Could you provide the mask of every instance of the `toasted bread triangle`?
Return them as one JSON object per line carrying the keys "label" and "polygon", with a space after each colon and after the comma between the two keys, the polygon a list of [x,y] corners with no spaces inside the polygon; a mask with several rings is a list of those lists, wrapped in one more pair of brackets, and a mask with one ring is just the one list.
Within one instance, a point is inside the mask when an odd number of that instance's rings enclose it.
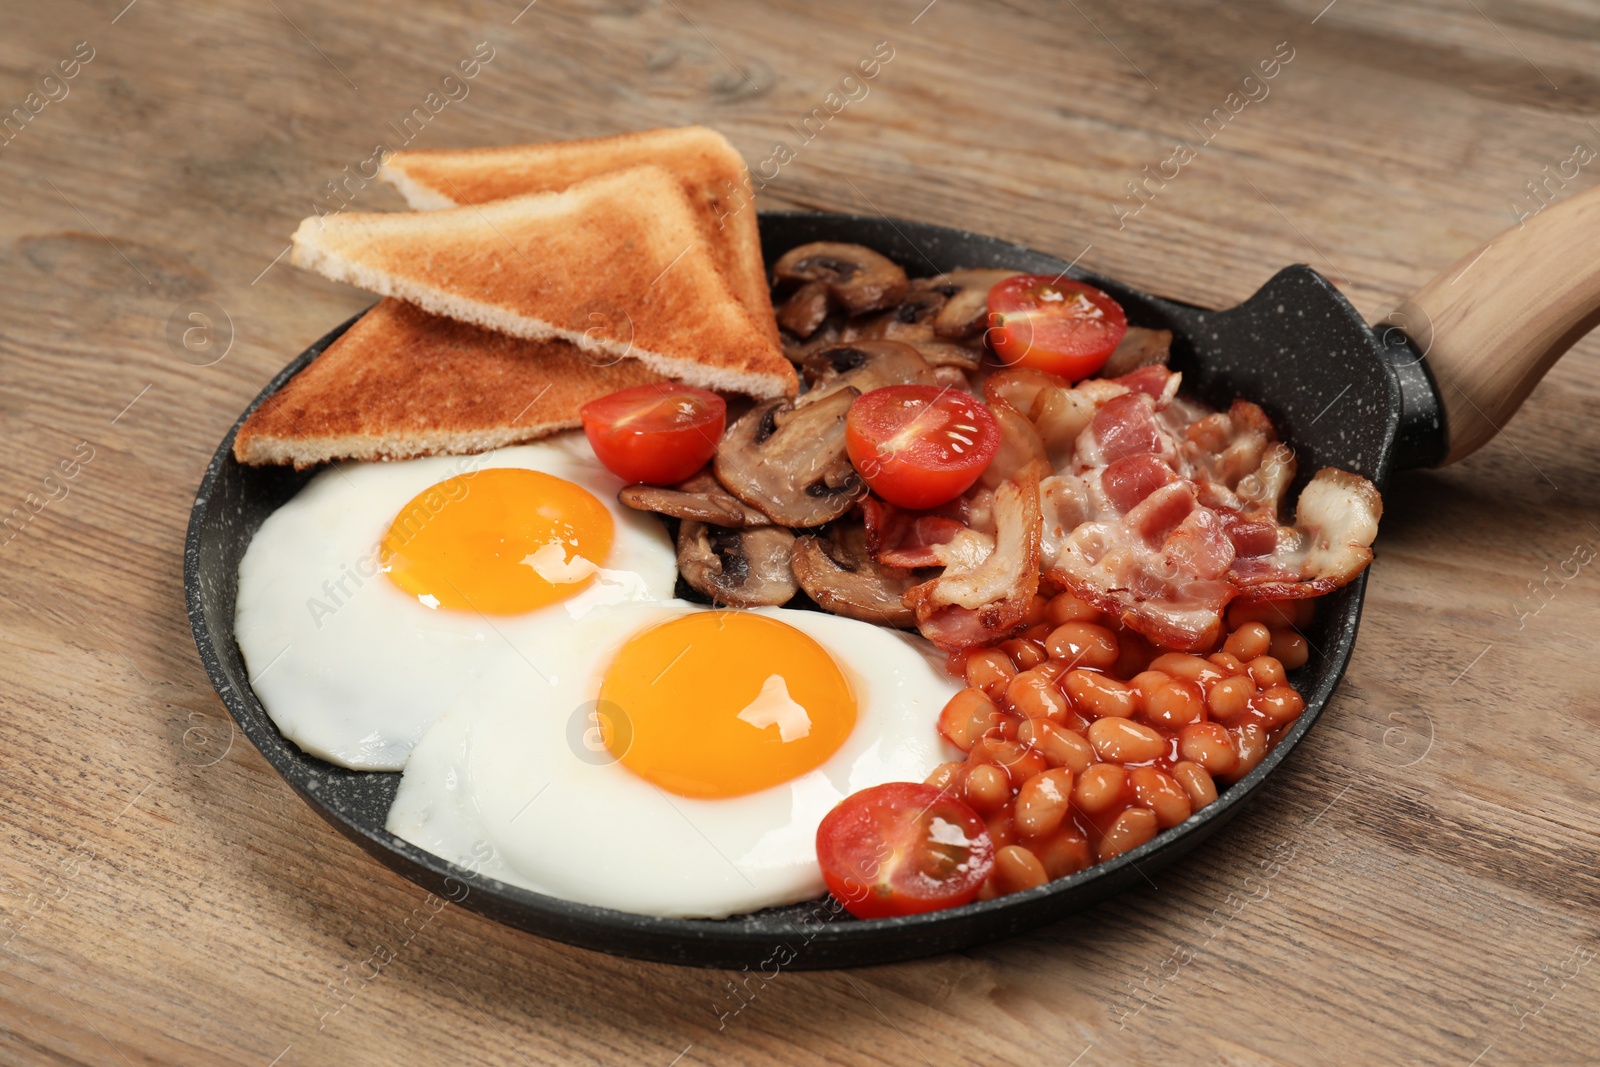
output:
{"label": "toasted bread triangle", "polygon": [[679,180],[658,166],[643,166],[598,176],[558,193],[541,193],[432,212],[334,215],[304,219],[294,236],[293,262],[333,278],[410,302],[432,312],[531,340],[564,339],[584,347],[639,360],[660,373],[699,386],[765,397],[792,395],[798,390],[795,372],[767,331],[757,326],[716,267],[697,216]]}
{"label": "toasted bread triangle", "polygon": [[641,363],[585,351],[562,340],[528,341],[430,314],[398,300],[385,298],[248,417],[234,440],[234,457],[248,464],[293,464],[297,469],[336,459],[400,459],[426,455],[475,453],[531,440],[578,425],[581,405],[620,389],[662,379]]}
{"label": "toasted bread triangle", "polygon": [[756,321],[777,338],[748,172],[738,151],[717,131],[699,126],[647,130],[584,140],[486,148],[405,150],[388,157],[378,175],[399,190],[413,209],[430,210],[482,203],[537,192],[557,192],[600,174],[651,163],[664,167],[683,183],[715,260],[739,300]]}

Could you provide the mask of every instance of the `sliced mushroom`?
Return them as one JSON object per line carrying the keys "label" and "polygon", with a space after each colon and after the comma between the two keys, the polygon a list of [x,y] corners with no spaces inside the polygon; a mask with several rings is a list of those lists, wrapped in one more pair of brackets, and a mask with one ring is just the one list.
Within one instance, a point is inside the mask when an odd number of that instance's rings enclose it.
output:
{"label": "sliced mushroom", "polygon": [[1009,270],[993,269],[956,270],[930,279],[921,279],[915,284],[946,297],[933,322],[934,333],[939,337],[954,340],[967,340],[981,335],[987,325],[988,295],[993,286],[1017,273]]}
{"label": "sliced mushroom", "polygon": [[775,276],[779,282],[826,282],[831,298],[852,315],[894,306],[905,294],[909,284],[904,270],[888,258],[864,246],[837,242],[817,242],[797,247],[784,254],[775,265]]}
{"label": "sliced mushroom", "polygon": [[930,339],[910,342],[930,365],[937,367],[957,367],[966,371],[975,372],[981,368],[984,354],[982,349],[955,343]]}
{"label": "sliced mushroom", "polygon": [[684,520],[678,534],[678,570],[694,589],[712,598],[714,602],[738,607],[779,606],[794,597],[797,588],[790,562],[796,539],[791,531],[782,527],[762,526],[737,530]]}
{"label": "sliced mushroom", "polygon": [[810,387],[797,403],[803,405],[814,403],[841,389],[851,387],[863,394],[885,386],[900,384],[934,384],[934,370],[913,346],[895,341],[865,341],[852,344],[837,345],[817,351],[802,364],[801,370]]}
{"label": "sliced mushroom", "polygon": [[785,331],[780,334],[785,357],[798,366],[809,356],[820,349],[831,346],[840,342],[843,321],[841,316],[830,315],[807,339],[799,339]]}
{"label": "sliced mushroom", "polygon": [[934,367],[934,384],[944,388],[957,389],[966,392],[976,392],[974,385],[966,370],[959,366],[948,365]]}
{"label": "sliced mushroom", "polygon": [[1130,326],[1116,348],[1098,373],[1098,377],[1107,378],[1119,377],[1146,366],[1167,364],[1169,358],[1172,332],[1168,330],[1159,330]]}
{"label": "sliced mushroom", "polygon": [[850,463],[845,446],[845,415],[859,391],[849,386],[814,402],[799,407],[782,397],[759,404],[727,430],[714,455],[713,466],[717,479],[740,500],[760,510],[778,525],[799,528],[819,526],[844,514],[867,488]]}
{"label": "sliced mushroom", "polygon": [[768,524],[769,520],[764,514],[746,505],[727,491],[710,473],[703,471],[674,487],[659,487],[641,484],[624,487],[619,493],[619,501],[630,508],[723,527],[750,527]]}
{"label": "sliced mushroom", "polygon": [[936,335],[934,324],[945,305],[944,294],[930,290],[912,290],[896,308],[864,319],[845,323],[840,332],[841,341],[848,343],[870,340],[892,340],[910,344],[920,352],[926,362],[933,366],[959,366],[965,370],[976,371],[981,365],[983,353],[980,342],[974,347],[942,339]]}
{"label": "sliced mushroom", "polygon": [[795,543],[792,561],[793,573],[801,588],[827,612],[862,621],[907,628],[915,624],[915,614],[901,602],[904,594],[919,583],[913,571],[905,568],[882,566],[871,558],[864,526],[858,522],[834,523],[826,536],[810,535],[799,538]]}
{"label": "sliced mushroom", "polygon": [[946,299],[941,293],[923,290],[912,290],[892,309],[846,323],[841,333],[843,340],[872,339],[887,339],[913,341],[933,337],[932,325]]}
{"label": "sliced mushroom", "polygon": [[824,322],[828,313],[828,283],[820,281],[806,282],[790,296],[777,310],[776,314],[779,325],[797,337],[803,339],[810,337]]}

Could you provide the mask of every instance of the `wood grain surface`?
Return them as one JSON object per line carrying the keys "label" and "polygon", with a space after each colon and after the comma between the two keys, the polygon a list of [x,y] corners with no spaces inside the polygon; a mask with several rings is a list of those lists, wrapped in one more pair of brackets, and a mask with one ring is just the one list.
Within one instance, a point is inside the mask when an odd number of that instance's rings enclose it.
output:
{"label": "wood grain surface", "polygon": [[[1065,0],[736,3],[732,0],[341,0],[65,0],[0,10],[0,298],[0,633],[0,1062],[22,1064],[713,1063],[1499,1065],[1600,1063],[1599,659],[1595,656],[1600,536],[1600,344],[1580,342],[1488,445],[1455,468],[1399,476],[1389,490],[1364,623],[1346,682],[1317,729],[1244,817],[1152,885],[1038,933],[955,956],[852,972],[780,974],[719,1024],[735,974],[639,964],[541,942],[452,907],[431,916],[422,891],[364,856],[311,813],[231,726],[197,661],[184,613],[180,543],[205,461],[239,411],[280,366],[371,298],[294,270],[280,256],[297,221],[349,199],[358,210],[400,206],[390,190],[348,179],[380,144],[434,147],[510,143],[690,122],[714,124],[771,177],[759,202],[914,217],[1005,235],[1170,297],[1217,306],[1238,302],[1286,262],[1321,269],[1372,319],[1522,214],[1595,184],[1600,133],[1600,12],[1576,0],[1294,0],[1243,2]],[[803,123],[881,41],[893,56],[838,114]],[[428,112],[427,95],[484,41],[492,51],[462,98]],[[181,336],[204,306],[214,333]],[[1243,79],[1286,54],[1270,81]]]}

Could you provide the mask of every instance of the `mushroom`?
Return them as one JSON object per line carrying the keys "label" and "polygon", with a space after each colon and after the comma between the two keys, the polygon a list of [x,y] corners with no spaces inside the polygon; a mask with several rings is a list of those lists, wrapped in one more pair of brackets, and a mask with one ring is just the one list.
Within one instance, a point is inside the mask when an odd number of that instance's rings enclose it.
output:
{"label": "mushroom", "polygon": [[792,570],[799,585],[824,611],[862,621],[907,628],[915,624],[914,612],[902,604],[903,595],[919,582],[910,569],[880,565],[871,558],[864,526],[857,522],[833,524],[826,536],[809,535],[798,538],[793,549]]}
{"label": "mushroom", "polygon": [[868,340],[894,340],[909,344],[916,348],[931,366],[958,366],[965,370],[976,371],[981,366],[982,354],[981,343],[973,347],[942,339],[936,333],[934,325],[946,304],[946,298],[941,292],[925,289],[912,289],[897,307],[864,320],[845,324],[840,335],[842,342]]}
{"label": "mushroom", "polygon": [[803,405],[814,403],[844,388],[851,387],[863,394],[885,386],[900,384],[934,384],[934,371],[914,347],[898,341],[865,341],[852,344],[835,345],[815,352],[802,363],[801,370],[810,388],[796,403]]}
{"label": "mushroom", "polygon": [[1018,272],[998,269],[970,269],[951,272],[915,283],[944,296],[944,301],[933,321],[933,331],[939,337],[952,340],[967,340],[981,335],[987,324],[988,294],[995,285]]}
{"label": "mushroom", "polygon": [[852,315],[894,306],[905,294],[909,283],[904,270],[886,257],[862,245],[834,242],[815,242],[790,249],[775,264],[775,277],[780,282],[825,282],[832,299]]}
{"label": "mushroom", "polygon": [[797,366],[801,365],[807,357],[819,350],[839,343],[842,331],[842,316],[835,314],[825,319],[809,338],[801,339],[785,331],[779,332],[785,357]]}
{"label": "mushroom", "polygon": [[729,494],[709,472],[702,471],[674,487],[661,487],[639,484],[624,487],[619,493],[619,501],[630,508],[723,527],[750,527],[768,524],[768,517]]}
{"label": "mushroom", "polygon": [[789,563],[796,539],[790,530],[772,525],[733,529],[687,520],[680,525],[678,537],[678,570],[688,584],[717,603],[738,607],[775,606],[788,602],[798,589]]}
{"label": "mushroom", "polygon": [[917,340],[932,336],[932,324],[946,299],[941,293],[925,290],[910,290],[896,306],[865,319],[846,324],[841,334],[845,340],[871,339]]}
{"label": "mushroom", "polygon": [[809,338],[824,322],[828,313],[828,284],[822,280],[803,283],[776,311],[777,321],[785,330],[801,339]]}
{"label": "mushroom", "polygon": [[776,524],[797,528],[819,526],[839,517],[866,493],[866,486],[849,461],[845,444],[845,416],[858,391],[849,386],[802,407],[780,397],[755,406],[726,431],[714,455],[713,468],[718,480],[736,497],[767,515]]}
{"label": "mushroom", "polygon": [[1172,337],[1172,331],[1129,326],[1124,336],[1098,373],[1098,377],[1107,378],[1119,377],[1146,366],[1168,364]]}

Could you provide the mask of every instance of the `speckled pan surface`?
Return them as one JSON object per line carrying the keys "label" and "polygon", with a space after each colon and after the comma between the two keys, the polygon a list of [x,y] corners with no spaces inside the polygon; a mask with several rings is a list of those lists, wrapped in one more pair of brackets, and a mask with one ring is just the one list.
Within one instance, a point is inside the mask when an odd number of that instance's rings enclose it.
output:
{"label": "speckled pan surface", "polygon": [[[185,583],[191,625],[205,670],[240,728],[293,788],[328,821],[380,862],[452,902],[531,933],[602,952],[688,965],[811,969],[875,964],[935,955],[1030,930],[1143,884],[1148,875],[1186,854],[1233,817],[1314,726],[1346,666],[1356,631],[1366,576],[1325,600],[1309,638],[1315,652],[1293,679],[1307,699],[1306,712],[1262,765],[1195,817],[1124,856],[1025,893],[928,915],[859,922],[819,901],[722,920],[657,919],[572,903],[513,887],[449,864],[386,832],[385,821],[400,775],[347,771],[306,755],[282,738],[251,689],[233,630],[238,565],[256,528],[312,476],[283,469],[242,467],[230,455],[236,421],[205,472],[192,512],[185,552]],[[1298,453],[1302,481],[1321,466],[1342,466],[1384,484],[1402,411],[1399,385],[1379,340],[1327,281],[1307,267],[1290,267],[1237,308],[1214,313],[1162,300],[1083,271],[1068,272],[1117,296],[1133,324],[1174,330],[1174,366],[1184,372],[1186,387],[1220,407],[1241,396],[1260,402]],[[767,263],[791,247],[817,239],[867,244],[901,263],[914,277],[962,267],[992,266],[1055,274],[1067,268],[1061,260],[996,239],[929,224],[834,214],[772,213],[760,217]],[[252,410],[316,357],[349,325],[348,321],[315,343],[274,378],[250,406]]]}

